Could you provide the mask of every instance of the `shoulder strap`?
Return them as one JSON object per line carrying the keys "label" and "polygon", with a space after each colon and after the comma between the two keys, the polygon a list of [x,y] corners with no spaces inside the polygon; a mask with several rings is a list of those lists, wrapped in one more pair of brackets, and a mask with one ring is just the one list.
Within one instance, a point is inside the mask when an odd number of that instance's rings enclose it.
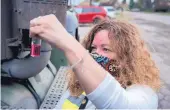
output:
{"label": "shoulder strap", "polygon": [[86,95],[82,102],[79,108],[80,109],[85,109],[86,106],[88,102],[88,97],[87,99]]}

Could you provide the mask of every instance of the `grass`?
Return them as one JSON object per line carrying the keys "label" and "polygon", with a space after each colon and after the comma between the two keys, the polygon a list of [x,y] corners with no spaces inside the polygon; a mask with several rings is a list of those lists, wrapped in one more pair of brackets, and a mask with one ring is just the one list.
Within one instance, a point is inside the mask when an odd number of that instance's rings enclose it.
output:
{"label": "grass", "polygon": [[151,13],[164,15],[169,15],[170,17],[170,12],[159,12],[147,11],[143,11],[146,13]]}
{"label": "grass", "polygon": [[165,12],[163,13],[159,13],[157,14],[165,15],[169,15],[170,17],[170,12]]}

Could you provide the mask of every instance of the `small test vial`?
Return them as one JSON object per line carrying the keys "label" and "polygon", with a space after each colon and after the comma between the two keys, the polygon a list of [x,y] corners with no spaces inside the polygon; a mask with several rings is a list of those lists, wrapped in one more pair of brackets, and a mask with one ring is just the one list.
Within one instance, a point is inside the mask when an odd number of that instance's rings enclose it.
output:
{"label": "small test vial", "polygon": [[41,43],[41,39],[40,39],[33,37],[32,36],[31,49],[31,56],[34,57],[39,57],[40,55]]}

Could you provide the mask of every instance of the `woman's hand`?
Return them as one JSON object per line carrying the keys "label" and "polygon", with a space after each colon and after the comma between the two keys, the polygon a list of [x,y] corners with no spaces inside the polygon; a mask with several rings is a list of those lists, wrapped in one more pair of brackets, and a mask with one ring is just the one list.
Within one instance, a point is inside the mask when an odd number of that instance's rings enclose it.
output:
{"label": "woman's hand", "polygon": [[58,48],[62,49],[62,50],[66,47],[67,41],[69,37],[67,36],[70,36],[68,32],[67,32],[63,26],[58,20],[55,15],[51,14],[50,15],[42,16],[41,16],[30,21],[30,36],[32,37],[36,37],[42,39],[55,46]]}

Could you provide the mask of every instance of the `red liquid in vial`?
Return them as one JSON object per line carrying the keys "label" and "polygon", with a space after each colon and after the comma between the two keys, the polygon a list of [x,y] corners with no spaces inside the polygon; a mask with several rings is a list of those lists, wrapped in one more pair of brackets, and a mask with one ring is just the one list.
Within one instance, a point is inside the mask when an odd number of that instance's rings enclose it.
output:
{"label": "red liquid in vial", "polygon": [[32,44],[31,47],[31,55],[32,57],[36,57],[40,56],[40,49],[41,45],[39,44]]}

